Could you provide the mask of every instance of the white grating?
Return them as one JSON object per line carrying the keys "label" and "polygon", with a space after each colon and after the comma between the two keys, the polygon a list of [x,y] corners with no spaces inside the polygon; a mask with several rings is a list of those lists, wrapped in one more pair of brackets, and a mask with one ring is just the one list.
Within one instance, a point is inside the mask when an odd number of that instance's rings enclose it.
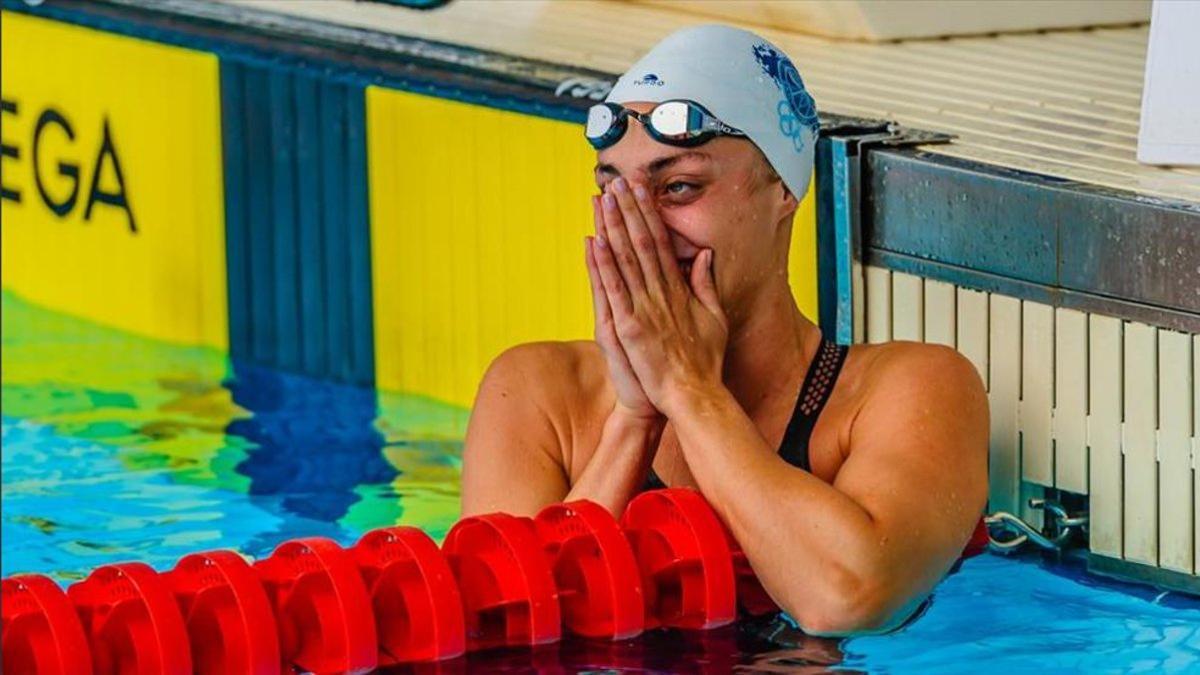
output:
{"label": "white grating", "polygon": [[1200,337],[1129,321],[972,290],[874,266],[865,267],[865,337],[871,344],[899,338],[953,345],[975,365],[989,391],[991,416],[990,509],[1022,512],[1022,498],[1041,485],[1089,495],[1091,551],[1189,574],[1200,574],[1200,366]]}
{"label": "white grating", "polygon": [[[794,58],[822,111],[890,119],[912,126],[960,135],[952,145],[928,147],[933,152],[1164,198],[1200,202],[1200,169],[1149,167],[1136,163],[1136,142],[1148,28],[1143,26],[871,44],[836,41],[761,27],[747,26],[783,47]],[[713,21],[660,7],[595,0],[457,0],[442,8],[426,12],[344,0],[226,0],[278,12],[611,72],[621,72],[659,39],[679,27]]]}

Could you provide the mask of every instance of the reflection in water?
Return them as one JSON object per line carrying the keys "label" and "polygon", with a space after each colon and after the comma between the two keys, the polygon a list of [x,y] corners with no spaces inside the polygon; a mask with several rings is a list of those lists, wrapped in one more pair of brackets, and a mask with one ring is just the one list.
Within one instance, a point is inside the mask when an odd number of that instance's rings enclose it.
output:
{"label": "reflection in water", "polygon": [[383,459],[383,437],[372,425],[377,412],[373,390],[332,384],[234,362],[233,376],[225,382],[237,404],[253,413],[251,417],[231,421],[226,432],[252,442],[237,470],[250,479],[250,495],[282,495],[281,506],[292,514],[335,523],[361,498],[354,492],[359,486],[389,484],[398,472]]}
{"label": "reflection in water", "polygon": [[63,579],[74,578],[98,564],[138,558],[161,566],[196,548],[233,548],[256,557],[267,554],[281,541],[301,536],[326,536],[349,545],[368,529],[400,523],[429,526],[442,534],[457,517],[461,409],[402,395],[383,395],[377,405],[375,392],[232,363],[219,350],[164,343],[47,310],[6,291],[2,296],[3,345],[2,404],[4,415],[3,573],[46,570]]}
{"label": "reflection in water", "polygon": [[388,673],[614,673],[619,672],[721,674],[734,672],[757,673],[812,673],[825,672],[843,662],[838,640],[806,636],[784,618],[772,616],[740,621],[736,624],[705,631],[690,631],[663,629],[650,631],[634,639],[610,642],[567,636],[559,643],[532,648],[492,650],[437,664],[398,667],[381,671]]}

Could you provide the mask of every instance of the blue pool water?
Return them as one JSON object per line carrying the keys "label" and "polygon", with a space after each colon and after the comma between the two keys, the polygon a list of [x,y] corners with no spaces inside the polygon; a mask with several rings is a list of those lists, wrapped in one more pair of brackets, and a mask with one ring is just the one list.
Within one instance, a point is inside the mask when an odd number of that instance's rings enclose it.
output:
{"label": "blue pool water", "polygon": [[[368,529],[400,523],[423,527],[439,540],[457,518],[461,441],[467,412],[422,399],[327,383],[233,363],[214,350],[167,345],[43,310],[7,293],[3,294],[2,443],[1,573],[43,572],[67,584],[103,563],[140,559],[162,570],[190,551],[230,547],[252,556],[265,556],[279,541],[320,534],[350,545]],[[660,631],[616,645],[571,639],[545,648],[477,654],[449,665],[452,672],[612,671],[705,672],[847,669],[877,672],[1200,672],[1200,600],[1087,577],[1075,565],[986,555],[971,560],[939,586],[929,611],[899,633],[837,641],[807,637],[776,617],[698,633]]]}

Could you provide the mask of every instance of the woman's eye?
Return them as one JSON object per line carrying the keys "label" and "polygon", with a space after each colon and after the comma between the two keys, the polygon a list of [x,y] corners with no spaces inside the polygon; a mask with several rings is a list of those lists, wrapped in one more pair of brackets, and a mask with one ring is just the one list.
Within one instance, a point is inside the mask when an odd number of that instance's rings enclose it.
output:
{"label": "woman's eye", "polygon": [[665,190],[672,195],[679,195],[686,194],[686,190],[678,189],[679,188],[694,189],[696,186],[690,183],[676,181],[668,184],[665,186]]}

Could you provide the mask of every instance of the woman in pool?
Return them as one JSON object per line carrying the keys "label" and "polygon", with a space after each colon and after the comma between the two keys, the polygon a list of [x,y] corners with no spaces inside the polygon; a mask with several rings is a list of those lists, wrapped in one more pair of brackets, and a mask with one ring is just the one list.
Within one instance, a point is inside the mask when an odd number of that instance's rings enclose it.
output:
{"label": "woman in pool", "polygon": [[795,304],[786,273],[792,219],[810,180],[817,129],[816,110],[794,66],[780,50],[751,32],[711,24],[682,30],[663,40],[619,79],[607,100],[590,111],[586,137],[599,152],[595,178],[604,196],[593,198],[595,234],[584,243],[595,313],[595,341],[520,345],[497,357],[481,383],[467,433],[463,473],[463,515],[500,511],[531,515],[549,503],[578,499],[596,500],[618,515],[640,490],[666,485],[698,487],[737,538],[767,592],[807,631],[820,634],[889,630],[909,617],[960,556],[987,498],[988,407],[984,388],[972,364],[951,348],[908,342],[842,347],[828,341]]}

